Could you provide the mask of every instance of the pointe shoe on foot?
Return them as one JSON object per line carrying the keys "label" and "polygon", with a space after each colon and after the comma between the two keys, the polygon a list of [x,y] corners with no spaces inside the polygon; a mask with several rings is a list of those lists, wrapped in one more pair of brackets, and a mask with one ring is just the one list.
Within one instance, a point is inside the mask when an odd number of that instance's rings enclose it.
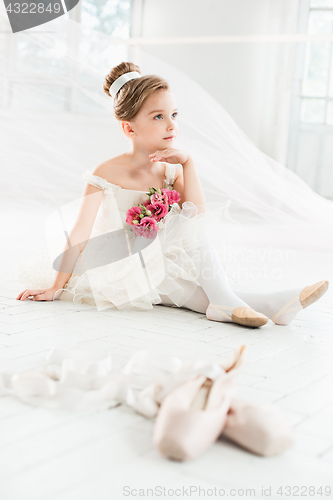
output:
{"label": "pointe shoe on foot", "polygon": [[168,394],[162,401],[155,422],[153,434],[153,443],[163,455],[169,459],[183,461],[196,458],[217,440],[221,433],[225,424],[228,411],[230,407],[231,399],[235,392],[236,387],[234,382],[234,378],[242,364],[242,355],[245,346],[242,346],[231,361],[227,362],[226,371],[213,380],[205,375],[196,375]]}
{"label": "pointe shoe on foot", "polygon": [[[245,326],[255,327],[259,327],[264,325],[268,322],[268,318],[264,314],[260,313],[249,307],[240,307],[234,308],[230,306],[223,306],[215,304],[210,303],[208,307],[206,312],[206,316],[209,320],[218,321],[231,321],[238,324]],[[227,315],[226,310],[232,311],[232,313]]]}
{"label": "pointe shoe on foot", "polygon": [[301,291],[299,295],[293,298],[286,304],[276,313],[270,318],[275,324],[282,325],[286,325],[292,320],[295,315],[295,313],[288,322],[288,317],[283,318],[284,315],[304,309],[312,304],[322,297],[327,290],[329,285],[329,282],[325,280],[322,280],[312,285],[306,287]]}
{"label": "pointe shoe on foot", "polygon": [[288,448],[293,445],[294,441],[293,431],[282,412],[277,408],[272,405],[255,403],[233,398],[228,412],[226,422],[220,437],[224,436],[251,452],[258,455],[265,456],[271,456],[280,454]]}

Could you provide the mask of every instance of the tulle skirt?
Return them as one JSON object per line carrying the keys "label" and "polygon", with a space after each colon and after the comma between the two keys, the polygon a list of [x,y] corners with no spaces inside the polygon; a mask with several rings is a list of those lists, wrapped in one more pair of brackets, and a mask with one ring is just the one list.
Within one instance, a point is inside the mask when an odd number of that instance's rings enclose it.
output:
{"label": "tulle skirt", "polygon": [[[204,212],[199,212],[197,207],[191,202],[184,202],[181,209],[178,204],[174,204],[160,226],[156,237],[152,241],[134,234],[128,225],[125,229],[127,245],[123,247],[118,244],[117,249],[118,257],[115,261],[85,270],[83,264],[89,255],[89,242],[82,251],[74,267],[70,278],[63,288],[56,291],[54,299],[71,301],[76,304],[87,303],[94,306],[99,310],[108,308],[127,309],[152,309],[154,304],[163,303],[160,295],[167,296],[174,305],[180,307],[192,296],[198,286],[198,249],[209,235],[217,231],[221,232],[231,219],[228,211],[230,201],[223,203],[207,204]],[[55,255],[57,244],[59,256],[63,250],[55,240],[40,247],[31,259],[17,262],[12,270],[14,278],[30,289],[49,288],[53,286],[57,273],[49,254]],[[140,251],[128,251],[128,248],[141,249]],[[100,252],[106,249],[100,248]]]}

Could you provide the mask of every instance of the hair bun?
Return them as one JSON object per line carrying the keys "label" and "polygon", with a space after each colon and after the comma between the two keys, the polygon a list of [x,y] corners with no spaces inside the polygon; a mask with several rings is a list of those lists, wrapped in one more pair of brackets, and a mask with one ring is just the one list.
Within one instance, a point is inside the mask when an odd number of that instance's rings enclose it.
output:
{"label": "hair bun", "polygon": [[139,67],[131,62],[123,62],[117,66],[115,66],[105,78],[105,82],[103,86],[103,91],[111,98],[109,91],[112,84],[121,76],[134,71],[138,72],[141,77],[130,80],[120,88],[113,100],[113,110],[115,118],[120,121],[131,121],[138,113],[147,99],[156,92],[162,90],[169,90],[169,83],[164,79],[157,75],[142,75]]}
{"label": "hair bun", "polygon": [[110,88],[113,83],[122,75],[129,72],[136,71],[140,73],[141,74],[140,68],[138,66],[131,62],[123,62],[113,68],[112,69],[109,74],[105,77],[105,81],[103,85],[103,91],[111,97],[109,91]]}

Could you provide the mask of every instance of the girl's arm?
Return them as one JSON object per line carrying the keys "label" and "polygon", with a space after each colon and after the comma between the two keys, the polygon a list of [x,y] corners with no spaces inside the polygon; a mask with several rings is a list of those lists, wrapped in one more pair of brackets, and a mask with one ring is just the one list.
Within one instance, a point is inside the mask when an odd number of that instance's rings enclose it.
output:
{"label": "girl's arm", "polygon": [[[86,184],[84,188],[82,200],[77,219],[73,227],[69,236],[69,242],[65,244],[64,252],[70,248],[78,245],[80,253],[83,251],[90,236],[94,222],[96,218],[103,196],[103,191],[96,187],[90,184]],[[74,262],[74,258],[70,264],[71,272],[65,272],[59,271],[56,276],[52,289],[57,290],[63,288],[70,278],[77,259],[77,257]],[[68,268],[68,258],[65,266]],[[60,265],[60,269],[64,266]]]}
{"label": "girl's arm", "polygon": [[[87,183],[84,188],[79,211],[76,221],[69,235],[69,242],[66,242],[64,252],[75,245],[79,245],[80,251],[81,253],[84,248],[89,238],[103,197],[104,191]],[[33,300],[53,300],[53,296],[56,291],[64,287],[70,278],[77,259],[73,260],[67,258],[66,265],[66,269],[71,268],[71,272],[65,272],[59,271],[56,276],[54,283],[51,288],[35,290],[28,289],[18,295],[17,300],[24,300],[33,295]],[[64,267],[61,263],[60,269]],[[63,258],[62,263],[65,262]],[[70,265],[68,267],[68,260]]]}
{"label": "girl's arm", "polygon": [[190,155],[187,160],[182,164],[183,168],[183,171],[178,170],[178,174],[175,180],[174,185],[174,189],[178,191],[180,194],[181,199],[179,203],[181,207],[185,201],[190,201],[198,207],[198,213],[205,212],[205,198],[199,177],[193,160]]}

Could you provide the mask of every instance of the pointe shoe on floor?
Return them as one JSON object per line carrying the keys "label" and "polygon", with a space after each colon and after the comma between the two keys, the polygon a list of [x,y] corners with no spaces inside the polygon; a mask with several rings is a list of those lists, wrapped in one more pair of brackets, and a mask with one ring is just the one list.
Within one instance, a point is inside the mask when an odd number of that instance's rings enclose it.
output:
{"label": "pointe shoe on floor", "polygon": [[293,431],[282,412],[277,408],[272,405],[255,403],[232,398],[229,410],[224,428],[220,437],[224,436],[251,452],[263,456],[271,456],[280,454],[288,448],[293,445],[294,441]]}
{"label": "pointe shoe on floor", "polygon": [[[218,321],[231,321],[238,324],[245,326],[255,327],[259,327],[264,325],[268,322],[268,318],[263,314],[256,311],[250,307],[239,307],[235,308],[230,306],[223,306],[215,304],[210,303],[208,307],[206,312],[206,316],[209,320]],[[224,311],[232,311],[232,314],[228,314]]]}
{"label": "pointe shoe on floor", "polygon": [[329,285],[329,282],[325,280],[322,280],[312,285],[307,286],[301,291],[299,295],[293,298],[287,303],[276,313],[270,318],[275,324],[282,325],[287,325],[293,318],[296,315],[294,314],[288,317],[288,313],[295,313],[300,310],[304,309],[312,304],[322,297],[327,290]]}
{"label": "pointe shoe on floor", "polygon": [[225,424],[227,413],[230,407],[231,399],[235,392],[234,376],[238,373],[244,347],[243,345],[233,360],[228,365],[225,372],[213,380],[204,375],[196,375],[163,398],[155,422],[153,434],[153,442],[160,452],[168,459],[183,461],[196,458],[215,442],[221,433]]}

